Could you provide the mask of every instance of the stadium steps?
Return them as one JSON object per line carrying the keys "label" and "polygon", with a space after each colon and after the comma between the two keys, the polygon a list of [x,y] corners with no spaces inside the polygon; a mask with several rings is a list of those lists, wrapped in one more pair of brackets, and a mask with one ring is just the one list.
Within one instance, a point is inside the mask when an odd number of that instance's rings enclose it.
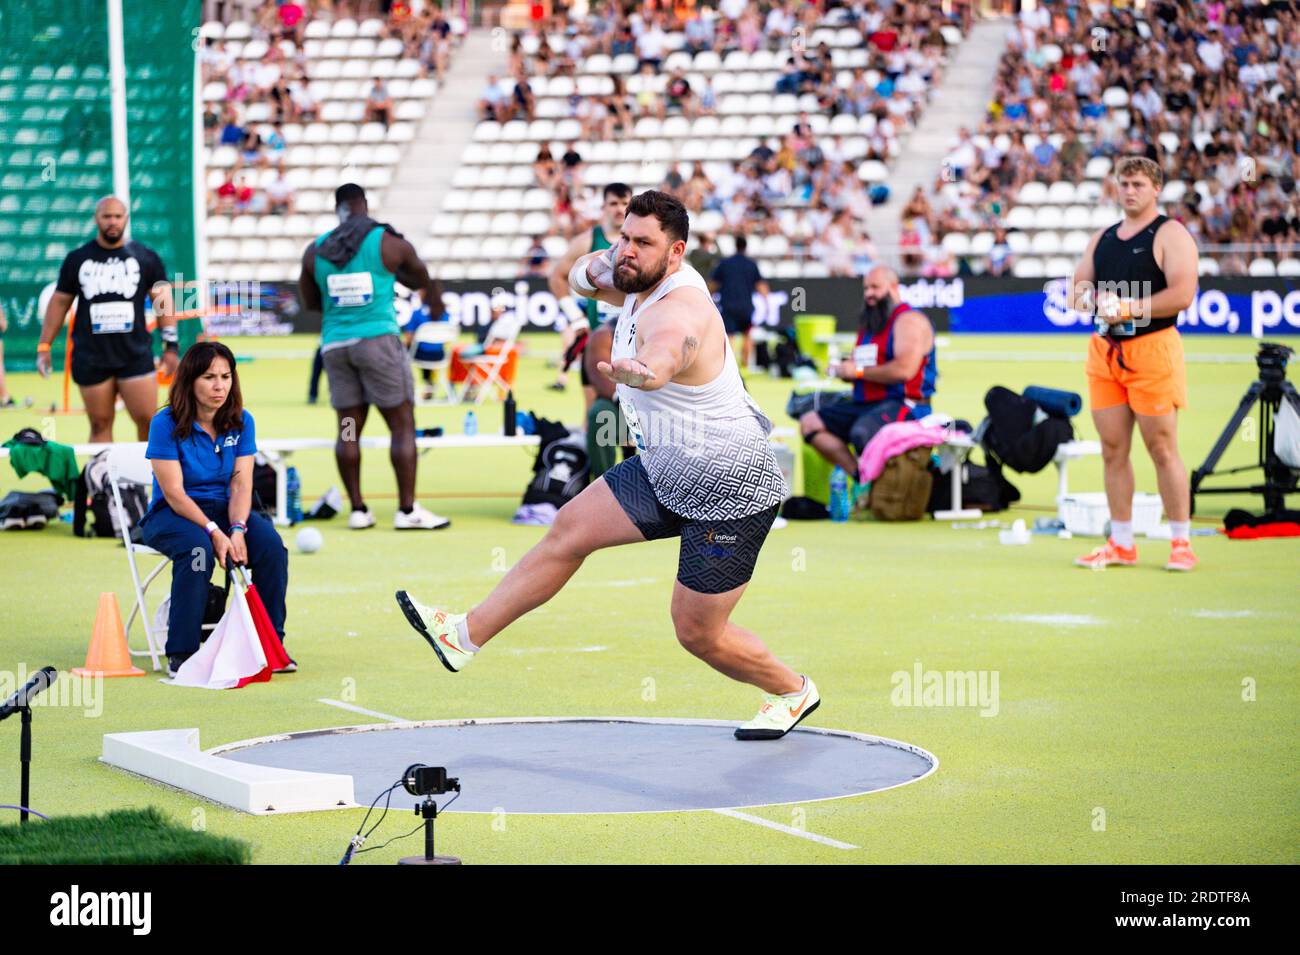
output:
{"label": "stadium steps", "polygon": [[969,34],[956,50],[940,84],[934,90],[918,124],[902,146],[906,161],[894,165],[888,180],[891,189],[889,202],[873,211],[871,234],[887,263],[897,266],[901,224],[901,211],[919,184],[929,196],[944,158],[952,147],[960,127],[965,126],[973,133],[978,130],[992,94],[993,84],[1012,21],[1006,18],[976,20]]}
{"label": "stadium steps", "polygon": [[438,90],[404,155],[384,198],[382,217],[416,244],[426,235],[431,218],[440,208],[477,123],[476,105],[490,74],[504,75],[507,65],[506,50],[494,50],[492,31],[472,28],[468,33],[448,69],[445,82]]}

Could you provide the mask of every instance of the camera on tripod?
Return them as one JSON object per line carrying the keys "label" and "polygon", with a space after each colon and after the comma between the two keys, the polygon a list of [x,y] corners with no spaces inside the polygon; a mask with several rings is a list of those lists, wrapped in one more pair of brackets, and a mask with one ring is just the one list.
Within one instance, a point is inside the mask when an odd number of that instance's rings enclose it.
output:
{"label": "camera on tripod", "polygon": [[[1249,493],[1263,495],[1266,513],[1274,514],[1284,510],[1286,495],[1300,490],[1300,470],[1294,461],[1283,460],[1277,451],[1275,419],[1285,403],[1294,412],[1300,415],[1300,394],[1286,378],[1286,367],[1295,350],[1279,343],[1260,342],[1255,358],[1260,377],[1250,386],[1204,463],[1192,473],[1190,484],[1193,513],[1197,494]],[[1257,459],[1255,464],[1221,470],[1217,474],[1224,475],[1262,469],[1264,481],[1246,486],[1203,487],[1204,480],[1216,474],[1215,469],[1241,425],[1257,404],[1259,418]]]}
{"label": "camera on tripod", "polygon": [[446,767],[433,767],[422,764],[413,764],[404,771],[402,783],[406,791],[412,795],[421,796],[438,795],[461,790],[458,778],[448,778]]}
{"label": "camera on tripod", "polygon": [[1286,368],[1290,357],[1294,355],[1294,350],[1288,346],[1277,343],[1261,342],[1255,359],[1260,375],[1260,380],[1266,384],[1279,384],[1286,379]]}

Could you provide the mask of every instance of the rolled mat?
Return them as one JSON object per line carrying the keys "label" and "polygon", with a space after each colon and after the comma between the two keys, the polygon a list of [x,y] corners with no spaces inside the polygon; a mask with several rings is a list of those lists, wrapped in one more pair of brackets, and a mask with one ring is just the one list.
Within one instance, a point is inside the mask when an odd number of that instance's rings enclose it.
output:
{"label": "rolled mat", "polygon": [[1042,409],[1050,414],[1062,415],[1068,417],[1072,417],[1076,415],[1082,410],[1083,404],[1082,398],[1079,394],[1062,390],[1038,386],[1029,386],[1023,391],[1023,396],[1037,403]]}

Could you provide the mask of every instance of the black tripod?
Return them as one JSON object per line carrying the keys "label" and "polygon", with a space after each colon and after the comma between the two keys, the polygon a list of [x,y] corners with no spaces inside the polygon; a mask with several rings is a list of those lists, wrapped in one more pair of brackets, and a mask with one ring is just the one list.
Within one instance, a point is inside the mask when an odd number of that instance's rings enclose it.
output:
{"label": "black tripod", "polygon": [[[1256,359],[1261,377],[1250,385],[1229,422],[1203,464],[1192,473],[1190,484],[1192,513],[1195,513],[1196,494],[1250,493],[1263,495],[1266,513],[1276,513],[1284,508],[1285,494],[1297,492],[1298,473],[1277,456],[1274,445],[1274,417],[1285,399],[1300,414],[1300,395],[1292,384],[1286,380],[1287,359],[1295,352],[1287,346],[1266,342],[1261,344]],[[1217,472],[1223,475],[1258,469],[1263,469],[1264,483],[1245,486],[1201,488],[1202,480],[1215,474],[1215,467],[1257,402],[1259,406],[1259,419],[1257,463]]]}

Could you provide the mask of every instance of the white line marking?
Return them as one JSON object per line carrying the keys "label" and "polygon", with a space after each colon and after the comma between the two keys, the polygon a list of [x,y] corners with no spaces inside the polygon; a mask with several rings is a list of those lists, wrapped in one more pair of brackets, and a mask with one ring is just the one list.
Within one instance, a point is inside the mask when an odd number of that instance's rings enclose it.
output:
{"label": "white line marking", "polygon": [[859,846],[846,843],[771,821],[764,818],[730,809],[724,808],[716,808],[711,811],[719,814],[766,827],[790,835],[806,839],[835,848],[847,850],[859,849]]}
{"label": "white line marking", "polygon": [[331,699],[321,698],[317,702],[395,723],[411,722],[403,718],[366,709],[344,702]]}

